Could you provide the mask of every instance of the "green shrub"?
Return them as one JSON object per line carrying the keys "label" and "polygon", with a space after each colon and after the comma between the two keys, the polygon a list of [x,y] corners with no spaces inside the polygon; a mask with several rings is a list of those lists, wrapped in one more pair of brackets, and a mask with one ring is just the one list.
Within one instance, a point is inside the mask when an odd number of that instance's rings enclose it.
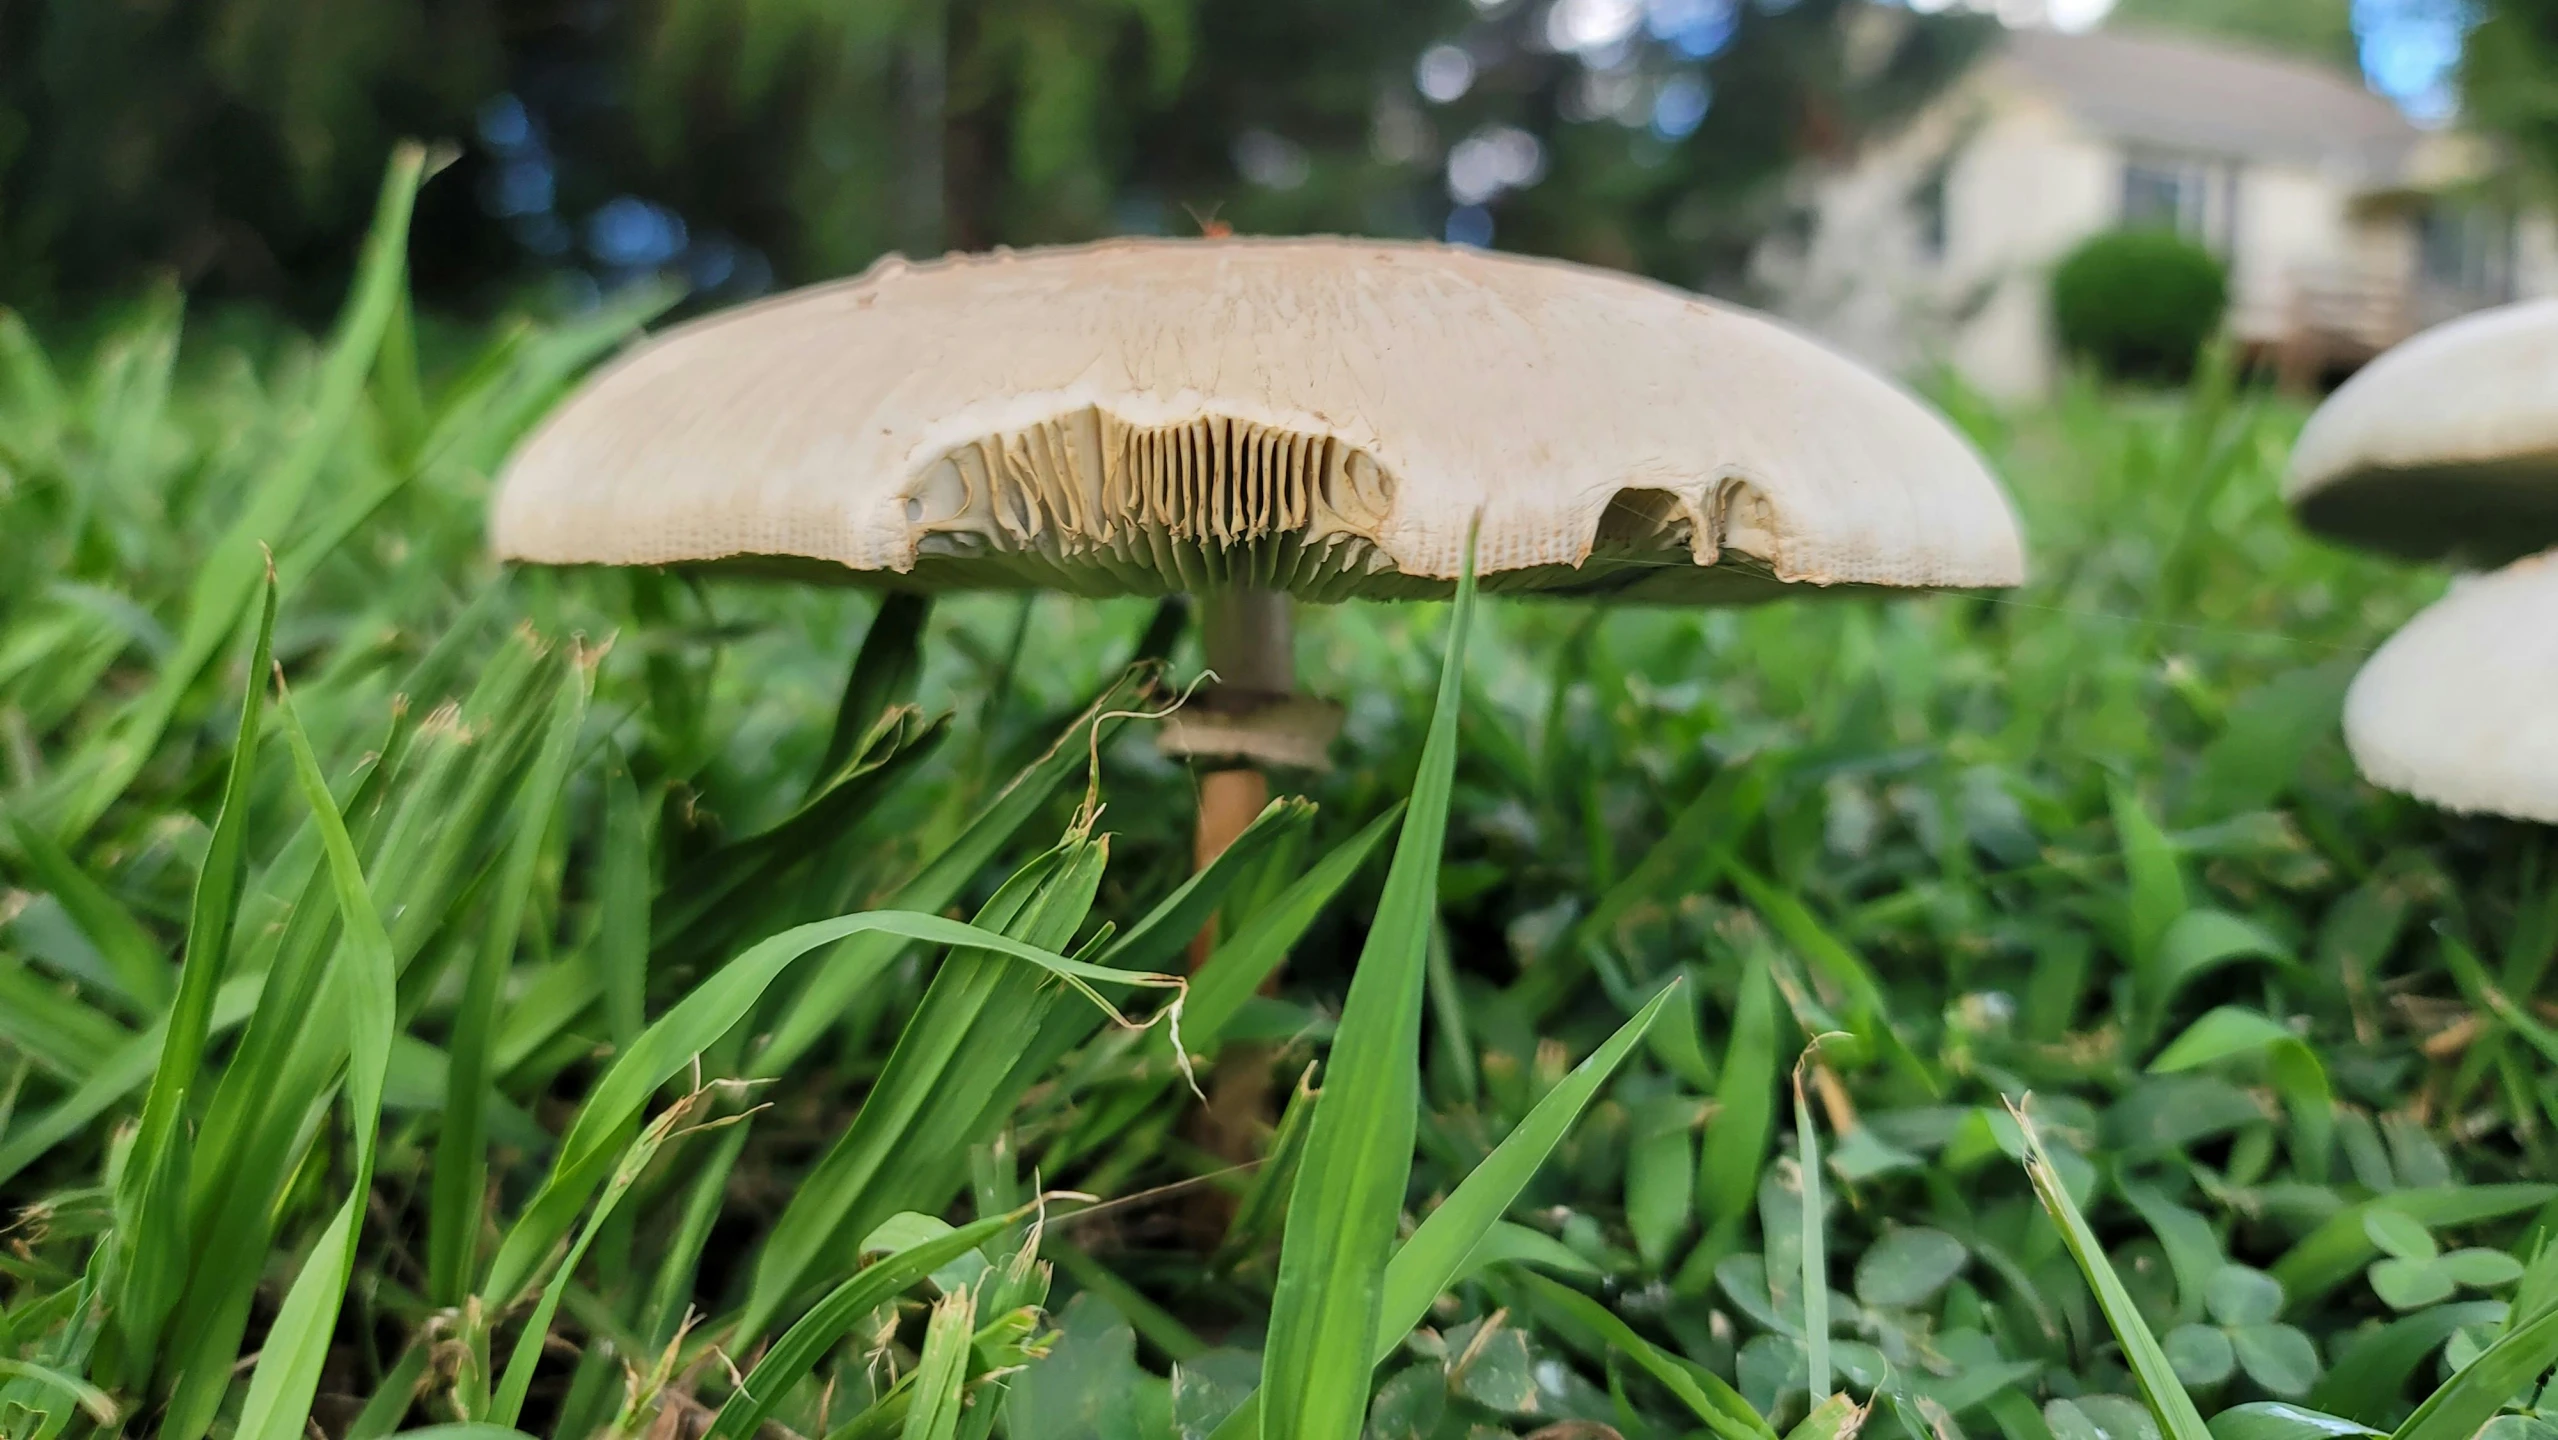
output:
{"label": "green shrub", "polygon": [[2107,375],[2120,378],[2181,379],[2191,371],[2198,350],[2219,329],[2228,305],[2228,278],[2223,262],[2185,237],[2166,230],[2120,230],[2098,235],[2071,251],[2052,276],[2052,309],[2059,337],[2067,352],[2090,362]]}

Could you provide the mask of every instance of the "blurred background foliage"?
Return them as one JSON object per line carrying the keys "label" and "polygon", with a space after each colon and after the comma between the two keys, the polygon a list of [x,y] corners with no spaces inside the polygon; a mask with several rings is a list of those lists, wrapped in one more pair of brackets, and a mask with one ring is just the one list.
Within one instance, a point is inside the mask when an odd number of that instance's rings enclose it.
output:
{"label": "blurred background foliage", "polygon": [[[0,7],[0,302],[44,313],[161,272],[195,295],[275,301],[313,319],[343,288],[385,147],[402,135],[448,142],[458,174],[427,190],[419,216],[416,279],[428,307],[481,313],[564,276],[574,295],[675,268],[707,304],[858,269],[879,255],[1201,229],[1446,236],[1628,268],[1730,293],[1752,242],[1783,217],[1778,183],[1798,161],[1840,157],[1935,95],[1992,42],[2000,22],[2104,10],[2077,0],[1561,0],[1254,0],[200,0],[15,0]],[[2447,74],[2440,51],[2480,18],[2464,79],[2488,123],[2558,161],[2558,15],[2538,0],[2118,0],[2106,23],[2214,34],[2367,69],[2385,90],[2393,73]]]}
{"label": "blurred background foliage", "polygon": [[2477,21],[2465,50],[2462,76],[2464,99],[2471,116],[2484,128],[2514,140],[2531,178],[2545,185],[2558,171],[2558,8],[2540,0],[2479,0]]}
{"label": "blurred background foliage", "polygon": [[2107,18],[2111,24],[2216,35],[2341,66],[2355,66],[2360,52],[2351,0],[2167,0],[2119,0]]}
{"label": "blurred background foliage", "polygon": [[1451,235],[1499,242],[1707,285],[1726,283],[1772,212],[1771,184],[1799,157],[1841,153],[1955,77],[1996,28],[1979,13],[1925,14],[1845,0],[1576,0],[1556,6],[1428,0],[1213,4],[1200,0],[653,0],[504,4],[488,0],[211,0],[198,4],[21,0],[0,8],[0,299],[22,308],[66,303],[159,270],[195,294],[277,300],[312,315],[343,285],[382,153],[401,134],[452,141],[459,174],[430,189],[420,214],[417,280],[430,306],[485,308],[527,276],[575,270],[602,284],[675,265],[711,300],[857,269],[879,254],[1195,229],[1208,217],[1248,230]]}

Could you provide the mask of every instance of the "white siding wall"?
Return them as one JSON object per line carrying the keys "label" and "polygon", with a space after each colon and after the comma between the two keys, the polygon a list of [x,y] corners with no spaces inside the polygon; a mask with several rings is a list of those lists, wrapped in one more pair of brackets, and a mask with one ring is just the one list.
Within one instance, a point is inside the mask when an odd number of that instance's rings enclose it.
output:
{"label": "white siding wall", "polygon": [[2051,268],[2077,241],[2113,223],[2120,197],[2120,156],[2112,147],[2085,135],[2055,110],[2038,102],[2011,106],[1962,152],[1949,185],[1950,238],[1944,282],[1959,295],[1986,297],[1986,303],[1952,334],[1942,356],[1972,383],[1993,395],[2017,399],[2037,395],[2048,389],[2058,366],[2049,317],[2048,290]]}
{"label": "white siding wall", "polygon": [[[1771,246],[1759,256],[1758,279],[1773,294],[1780,313],[1849,354],[1891,371],[1947,362],[1983,390],[2004,397],[2031,397],[2049,386],[2054,367],[2044,295],[2050,264],[2080,238],[2110,223],[2119,197],[2119,163],[2110,148],[2084,137],[2054,106],[1993,86],[1968,88],[1850,167],[1813,176],[1805,198],[1817,218],[1809,244],[1798,251]],[[1945,173],[1946,248],[1942,256],[1926,253],[1910,202],[1950,151]]]}
{"label": "white siding wall", "polygon": [[2517,299],[2533,299],[2558,295],[2558,220],[2545,213],[2524,216],[2518,224],[2516,251],[2516,279]]}
{"label": "white siding wall", "polygon": [[2240,171],[2236,242],[2231,256],[2231,330],[2243,339],[2270,342],[2284,334],[2295,288],[2304,278],[2323,272],[2359,272],[2357,261],[2347,237],[2348,192],[2337,179],[2310,169],[2256,163]]}
{"label": "white siding wall", "polygon": [[1923,254],[1911,200],[1960,132],[1954,106],[1944,106],[1920,119],[1899,135],[1866,151],[1853,166],[1809,174],[1801,200],[1813,217],[1809,241],[1799,249],[1775,243],[1762,248],[1756,258],[1756,279],[1770,294],[1778,312],[1848,354],[1888,371],[1905,371],[1925,361],[1939,303],[1935,269]]}

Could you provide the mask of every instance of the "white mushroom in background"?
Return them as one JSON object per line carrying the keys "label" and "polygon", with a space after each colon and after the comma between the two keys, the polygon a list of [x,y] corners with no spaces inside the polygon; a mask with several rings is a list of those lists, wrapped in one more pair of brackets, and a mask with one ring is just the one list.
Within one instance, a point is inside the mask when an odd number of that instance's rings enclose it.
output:
{"label": "white mushroom in background", "polygon": [[2493,572],[2456,581],[2450,592],[2391,637],[2359,672],[2348,693],[2344,716],[2346,738],[2360,768],[2372,782],[2447,809],[2558,823],[2558,555],[2542,554]]}
{"label": "white mushroom in background", "polygon": [[2336,391],[2304,427],[2292,455],[2284,493],[2304,527],[2342,541],[2400,557],[2492,566],[2558,545],[2558,299],[2495,308],[2428,330],[2382,355]]}
{"label": "white mushroom in background", "polygon": [[1703,604],[1759,600],[1817,587],[1986,587],[2019,583],[2023,545],[2009,503],[1970,445],[1902,390],[1766,319],[1619,274],[1436,245],[1362,240],[1135,241],[878,265],[859,279],[795,292],[670,330],[596,375],[537,430],[502,476],[493,536],[502,557],[548,564],[757,566],[905,590],[1037,586],[1085,596],[1197,594],[1209,664],[1222,680],[1166,731],[1166,746],[1203,764],[1202,859],[1257,814],[1267,791],[1257,765],[1320,763],[1338,710],[1295,694],[1289,602],[1448,595],[1477,515],[1483,588],[1638,602]]}
{"label": "white mushroom in background", "polygon": [[2538,301],[2492,309],[2427,331],[2380,357],[2332,395],[2305,426],[2292,458],[2284,494],[2307,529],[2391,555],[2506,568],[2462,580],[2381,647],[2353,681],[2344,710],[2347,745],[2368,780],[2450,809],[2558,823],[2558,554],[2558,494],[2558,301]]}

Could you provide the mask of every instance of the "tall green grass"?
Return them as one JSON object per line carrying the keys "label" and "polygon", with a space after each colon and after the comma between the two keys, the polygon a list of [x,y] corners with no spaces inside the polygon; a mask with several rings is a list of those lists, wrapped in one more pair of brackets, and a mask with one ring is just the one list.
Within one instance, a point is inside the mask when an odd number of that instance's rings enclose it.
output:
{"label": "tall green grass", "polygon": [[[86,348],[54,347],[0,316],[0,1358],[0,1433],[380,1438],[384,1435],[1138,1437],[1844,1436],[2090,1440],[2354,1423],[2428,1440],[2539,1425],[2558,1097],[2543,990],[2558,914],[2535,832],[2432,815],[2354,781],[2333,718],[2356,658],[2440,583],[2301,539],[2272,494],[2295,413],[2211,371],[2181,397],[2070,392],[2025,413],[1942,394],[2017,490],[2038,572],[2015,596],[1808,602],[1715,614],[1480,603],[1310,611],[1303,663],[1351,705],[1338,769],[1273,805],[1214,867],[1188,874],[1189,777],[1153,752],[1145,721],[1196,663],[1178,607],[987,596],[934,602],[647,573],[500,574],[481,553],[487,475],[544,405],[667,297],[461,340],[408,314],[398,238],[423,166],[404,157],[340,325],[313,343],[148,296]],[[1263,1064],[1290,1100],[1240,1170],[1205,1143],[1193,1093]],[[1183,982],[1180,955],[1213,916],[1214,952]]]}

